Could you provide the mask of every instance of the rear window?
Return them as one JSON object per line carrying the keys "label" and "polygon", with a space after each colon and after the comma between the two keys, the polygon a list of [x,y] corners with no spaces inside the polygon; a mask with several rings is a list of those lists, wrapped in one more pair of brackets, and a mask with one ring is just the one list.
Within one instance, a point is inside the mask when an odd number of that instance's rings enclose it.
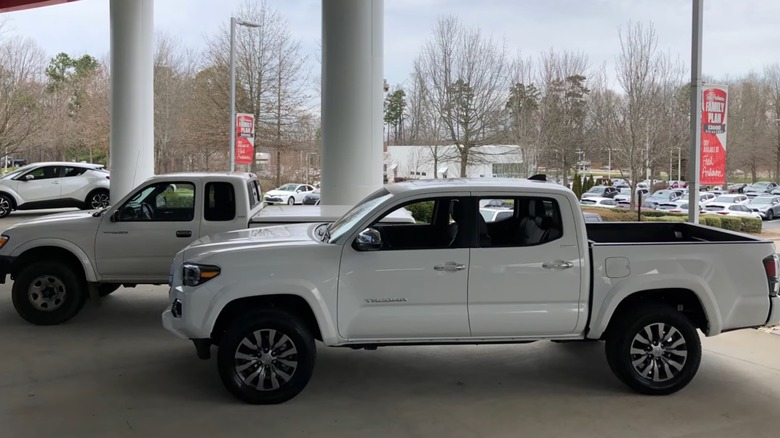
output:
{"label": "rear window", "polygon": [[204,219],[207,221],[230,221],[235,219],[236,213],[235,193],[233,184],[226,182],[213,182],[206,185],[206,196],[204,212]]}
{"label": "rear window", "polygon": [[258,184],[257,180],[250,180],[247,184],[249,200],[249,208],[251,209],[258,205],[261,201],[261,190]]}

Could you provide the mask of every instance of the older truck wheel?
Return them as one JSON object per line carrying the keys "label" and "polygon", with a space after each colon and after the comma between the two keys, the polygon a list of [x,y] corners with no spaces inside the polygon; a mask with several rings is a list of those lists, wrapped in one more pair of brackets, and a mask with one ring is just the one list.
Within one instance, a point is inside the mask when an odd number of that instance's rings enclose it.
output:
{"label": "older truck wheel", "polygon": [[12,292],[12,298],[14,306],[20,316],[28,322],[38,325],[55,325],[69,320],[81,310],[87,298],[87,289],[85,280],[70,267],[61,263],[49,261],[44,261],[31,264],[23,268],[15,277]]}
{"label": "older truck wheel", "polygon": [[699,367],[701,356],[701,346],[700,339],[693,324],[686,316],[670,307],[661,305],[650,305],[634,309],[623,315],[616,315],[617,319],[608,331],[605,348],[608,362],[614,374],[625,384],[639,393],[651,395],[665,395],[673,393],[685,387],[694,377]]}
{"label": "older truck wheel", "polygon": [[316,347],[314,339],[308,328],[296,317],[288,313],[280,311],[265,311],[251,313],[236,321],[225,333],[220,341],[218,353],[218,368],[222,382],[231,393],[239,399],[252,404],[275,404],[284,402],[294,397],[303,390],[312,375],[316,354]]}

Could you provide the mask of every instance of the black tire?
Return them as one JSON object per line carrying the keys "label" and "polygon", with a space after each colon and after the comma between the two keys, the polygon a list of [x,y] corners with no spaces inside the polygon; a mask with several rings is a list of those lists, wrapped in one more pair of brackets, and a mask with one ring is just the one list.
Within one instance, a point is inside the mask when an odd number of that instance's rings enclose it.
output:
{"label": "black tire", "polygon": [[[686,316],[670,307],[661,305],[647,305],[616,316],[618,320],[611,324],[607,335],[605,348],[608,364],[615,375],[625,384],[639,393],[650,395],[666,395],[681,390],[693,379],[699,367],[701,359],[701,342],[694,326]],[[656,347],[654,341],[660,341],[660,345]],[[634,354],[639,350],[643,350],[642,354]]]}
{"label": "black tire", "polygon": [[[275,404],[282,403],[294,397],[301,392],[311,378],[316,356],[316,344],[310,331],[296,316],[280,311],[264,311],[250,313],[237,321],[225,332],[219,344],[218,355],[218,368],[221,379],[228,391],[242,401],[253,404]],[[264,349],[262,344],[268,343],[275,345],[283,341],[282,334],[289,340],[277,348]],[[252,348],[242,343],[245,338],[254,339]],[[261,366],[263,370],[262,384],[265,390],[259,390]],[[261,342],[256,341],[255,332],[260,334]],[[272,389],[274,378],[279,387]],[[274,332],[274,340],[269,340],[272,329]],[[247,358],[236,358],[238,354]],[[277,359],[286,361],[278,364]],[[294,364],[294,368],[289,365]]]}
{"label": "black tire", "polygon": [[110,195],[108,190],[102,189],[96,189],[89,193],[83,204],[82,209],[86,210],[90,210],[102,208],[108,206],[110,202]]}
{"label": "black tire", "polygon": [[12,198],[5,194],[0,194],[0,218],[4,218],[8,216],[12,212],[14,208],[14,204]]}
{"label": "black tire", "polygon": [[27,321],[36,325],[55,325],[69,320],[81,310],[88,296],[86,284],[82,276],[78,274],[69,266],[48,260],[31,264],[22,269],[15,277],[12,292],[12,298],[14,306],[20,316]]}
{"label": "black tire", "polygon": [[121,287],[121,284],[104,283],[99,285],[98,290],[98,294],[100,297],[104,297],[110,295]]}
{"label": "black tire", "polygon": [[289,206],[295,205],[295,201],[294,197],[289,197],[287,203]]}
{"label": "black tire", "polygon": [[772,209],[770,208],[767,212],[767,220],[770,221],[774,219],[774,214]]}

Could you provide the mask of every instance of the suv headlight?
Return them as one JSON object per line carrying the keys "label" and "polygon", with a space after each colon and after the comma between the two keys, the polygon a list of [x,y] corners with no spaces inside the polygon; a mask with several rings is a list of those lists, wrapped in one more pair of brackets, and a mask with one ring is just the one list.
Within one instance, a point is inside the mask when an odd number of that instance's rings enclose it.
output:
{"label": "suv headlight", "polygon": [[185,263],[182,267],[182,281],[185,286],[197,286],[205,282],[218,276],[221,271],[219,267],[211,265],[204,265],[189,263]]}

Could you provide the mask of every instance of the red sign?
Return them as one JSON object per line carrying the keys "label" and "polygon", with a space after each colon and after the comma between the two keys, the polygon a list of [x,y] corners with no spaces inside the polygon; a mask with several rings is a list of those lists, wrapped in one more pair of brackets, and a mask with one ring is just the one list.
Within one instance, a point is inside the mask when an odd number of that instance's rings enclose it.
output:
{"label": "red sign", "polygon": [[701,123],[702,128],[701,143],[700,185],[726,185],[726,165],[727,143],[726,127],[727,109],[727,86],[719,85],[704,85],[702,92],[703,100],[702,104]]}
{"label": "red sign", "polygon": [[241,113],[236,115],[235,149],[235,160],[236,164],[250,164],[254,162],[254,116],[251,114],[245,114]]}

